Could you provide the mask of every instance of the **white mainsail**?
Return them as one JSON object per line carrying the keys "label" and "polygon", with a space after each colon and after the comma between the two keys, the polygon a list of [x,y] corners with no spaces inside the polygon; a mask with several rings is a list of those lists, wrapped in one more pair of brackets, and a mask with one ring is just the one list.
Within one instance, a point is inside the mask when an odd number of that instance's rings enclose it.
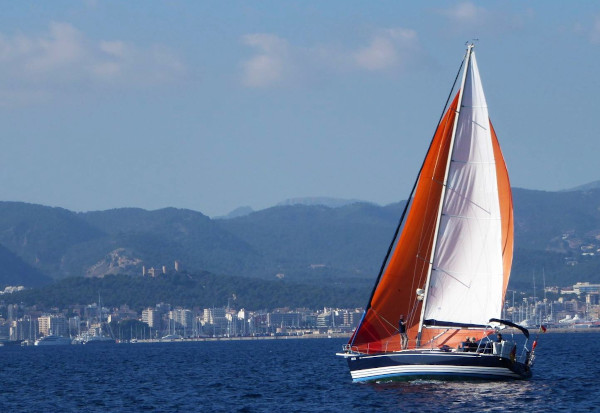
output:
{"label": "white mainsail", "polygon": [[440,222],[423,319],[464,324],[485,324],[492,318],[499,318],[501,314],[503,291],[502,225],[493,145],[487,106],[481,83],[474,52],[472,51],[468,64],[460,110],[456,128]]}

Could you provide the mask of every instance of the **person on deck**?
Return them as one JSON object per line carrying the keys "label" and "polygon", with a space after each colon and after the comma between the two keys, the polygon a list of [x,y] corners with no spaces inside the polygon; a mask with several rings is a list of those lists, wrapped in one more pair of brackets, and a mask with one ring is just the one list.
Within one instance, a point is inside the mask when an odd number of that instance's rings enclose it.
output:
{"label": "person on deck", "polygon": [[466,341],[463,346],[464,350],[465,351],[470,352],[474,352],[476,351],[478,346],[476,340],[476,338],[474,337],[470,338],[468,337],[467,336]]}
{"label": "person on deck", "polygon": [[497,335],[497,340],[499,343],[503,341],[502,335],[499,333]]}
{"label": "person on deck", "polygon": [[401,337],[401,349],[403,350],[407,348],[408,346],[408,336],[406,332],[406,325],[403,318],[402,314],[400,317],[398,330]]}
{"label": "person on deck", "polygon": [[471,340],[470,345],[471,351],[476,352],[478,350],[479,344],[478,345],[476,337],[472,337]]}

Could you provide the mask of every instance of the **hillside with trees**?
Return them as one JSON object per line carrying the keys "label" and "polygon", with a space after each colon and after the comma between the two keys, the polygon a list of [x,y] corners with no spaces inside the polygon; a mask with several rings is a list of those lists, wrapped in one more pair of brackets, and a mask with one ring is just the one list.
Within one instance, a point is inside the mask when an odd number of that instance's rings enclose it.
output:
{"label": "hillside with trees", "polygon": [[[174,272],[174,262],[178,261],[181,269],[192,273],[207,272],[221,276],[245,277],[322,288],[339,288],[351,286],[368,292],[374,282],[405,203],[380,206],[368,203],[341,203],[336,207],[320,205],[286,204],[227,219],[212,219],[197,211],[169,208],[154,211],[132,208],[76,213],[64,209],[14,202],[0,202],[0,281],[2,285],[17,284],[32,286],[71,277],[93,278],[119,274],[141,277],[143,268],[168,273]],[[536,276],[540,286],[544,275],[547,285],[565,286],[580,281],[600,282],[600,187],[576,191],[550,192],[514,189],[515,225],[515,255],[510,288],[528,289]]]}
{"label": "hillside with trees", "polygon": [[58,307],[62,309],[72,305],[86,305],[97,301],[100,294],[103,303],[111,308],[126,304],[138,311],[162,302],[187,308],[200,308],[223,307],[229,303],[235,307],[256,310],[286,307],[299,308],[319,308],[324,306],[341,307],[363,307],[368,297],[365,292],[351,287],[322,288],[318,286],[291,283],[280,280],[269,281],[244,277],[219,276],[206,272],[192,274],[185,272],[155,277],[154,278],[126,275],[108,275],[102,278],[72,277],[60,280],[41,288],[25,290],[8,295],[4,298],[7,303],[22,304],[26,306],[38,305],[44,308]]}

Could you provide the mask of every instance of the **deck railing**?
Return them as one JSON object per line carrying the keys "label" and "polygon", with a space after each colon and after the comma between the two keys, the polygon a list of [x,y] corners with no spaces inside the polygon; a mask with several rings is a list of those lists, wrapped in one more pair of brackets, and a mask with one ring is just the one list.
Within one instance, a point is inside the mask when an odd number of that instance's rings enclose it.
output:
{"label": "deck railing", "polygon": [[[490,338],[486,337],[470,345],[463,343],[454,349],[443,344],[444,341],[440,339],[433,339],[425,343],[418,347],[420,349],[434,349],[451,352],[473,352],[483,354],[497,355],[505,358],[509,358],[519,362],[526,363],[530,356],[530,352],[527,348],[526,343],[523,345],[522,350],[518,351],[518,344],[511,340],[499,342],[492,341]],[[372,347],[371,343],[367,343],[366,349],[361,349],[357,346],[351,346],[349,343],[343,346],[344,353],[368,354],[391,353],[400,351],[401,343],[401,336],[394,336],[383,342],[381,346]],[[412,350],[417,349],[417,345],[416,340],[408,340],[407,348],[402,350]]]}

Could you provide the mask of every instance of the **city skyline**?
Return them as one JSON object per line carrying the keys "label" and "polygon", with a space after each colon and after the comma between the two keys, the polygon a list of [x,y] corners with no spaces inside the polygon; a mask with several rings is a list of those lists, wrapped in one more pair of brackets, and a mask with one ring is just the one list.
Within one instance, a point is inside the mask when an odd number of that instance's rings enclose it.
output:
{"label": "city skyline", "polygon": [[[212,307],[195,306],[191,308],[173,305],[162,302],[139,311],[134,310],[125,303],[118,306],[100,307],[98,303],[70,305],[63,309],[56,308],[48,309],[1,302],[0,309],[5,318],[0,318],[0,342],[30,340],[46,336],[75,337],[73,344],[80,344],[90,337],[108,336],[126,342],[131,338],[167,341],[183,339],[200,339],[226,337],[272,336],[283,335],[299,336],[328,333],[350,334],[357,325],[363,313],[361,308],[325,307],[320,309],[283,307],[266,310],[248,310],[243,307],[218,306]],[[565,288],[549,287],[545,290],[543,299],[519,291],[519,299],[506,297],[503,308],[503,317],[530,329],[540,328],[592,329],[600,327],[599,285],[587,282],[579,282]],[[552,295],[551,299],[546,299],[546,291]]]}

